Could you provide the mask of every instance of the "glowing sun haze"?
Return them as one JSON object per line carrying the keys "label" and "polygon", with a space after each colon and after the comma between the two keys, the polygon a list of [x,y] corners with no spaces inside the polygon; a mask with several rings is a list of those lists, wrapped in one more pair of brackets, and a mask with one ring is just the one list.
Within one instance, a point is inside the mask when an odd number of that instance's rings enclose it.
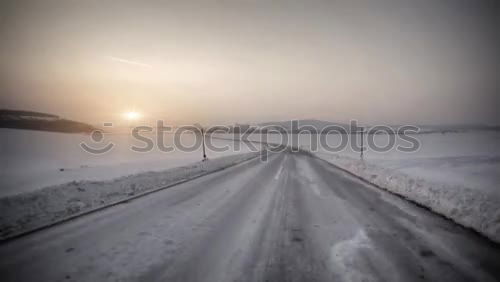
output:
{"label": "glowing sun haze", "polygon": [[498,91],[499,9],[495,1],[435,0],[339,1],[114,1],[19,0],[0,3],[0,108],[26,109],[58,114],[68,118],[97,123],[122,119],[164,119],[169,122],[186,123],[245,122],[297,118],[317,118],[338,121],[357,119],[367,123],[499,123],[497,108],[500,102]]}
{"label": "glowing sun haze", "polygon": [[128,111],[130,112],[125,112],[124,114],[124,118],[128,120],[136,120],[140,118],[141,116],[141,114],[137,112],[133,111]]}

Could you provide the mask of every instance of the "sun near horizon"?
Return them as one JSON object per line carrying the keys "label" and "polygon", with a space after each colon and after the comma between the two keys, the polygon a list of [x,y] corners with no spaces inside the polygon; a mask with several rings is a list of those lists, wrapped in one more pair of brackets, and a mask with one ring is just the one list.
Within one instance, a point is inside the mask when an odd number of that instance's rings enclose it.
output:
{"label": "sun near horizon", "polygon": [[128,111],[123,114],[124,119],[131,121],[133,121],[137,120],[142,117],[142,114],[136,111]]}

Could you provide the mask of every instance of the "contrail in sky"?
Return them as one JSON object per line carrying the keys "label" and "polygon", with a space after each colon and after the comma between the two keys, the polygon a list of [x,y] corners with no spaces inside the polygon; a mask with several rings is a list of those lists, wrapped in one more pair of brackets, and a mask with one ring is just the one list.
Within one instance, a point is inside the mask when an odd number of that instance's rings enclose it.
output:
{"label": "contrail in sky", "polygon": [[132,65],[141,67],[152,68],[152,65],[147,64],[139,62],[126,59],[116,57],[112,56],[107,56],[105,57],[113,61],[122,63]]}

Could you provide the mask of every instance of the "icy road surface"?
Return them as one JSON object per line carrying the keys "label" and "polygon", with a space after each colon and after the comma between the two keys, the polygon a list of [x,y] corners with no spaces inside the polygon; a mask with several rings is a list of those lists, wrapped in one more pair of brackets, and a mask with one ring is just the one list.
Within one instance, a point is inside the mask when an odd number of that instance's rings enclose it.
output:
{"label": "icy road surface", "polygon": [[472,232],[388,193],[367,185],[322,161],[300,153],[278,153],[270,156],[268,163],[255,159],[236,166],[69,222],[0,245],[0,276],[2,281],[257,281],[495,281],[500,278],[500,248]]}

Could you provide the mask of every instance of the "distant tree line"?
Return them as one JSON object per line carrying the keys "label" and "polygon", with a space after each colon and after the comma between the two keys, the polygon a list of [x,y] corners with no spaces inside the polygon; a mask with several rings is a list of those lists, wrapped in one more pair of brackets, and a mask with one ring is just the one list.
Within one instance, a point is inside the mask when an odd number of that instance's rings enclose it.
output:
{"label": "distant tree line", "polygon": [[14,110],[8,110],[4,109],[0,111],[0,128],[24,129],[33,130],[58,132],[73,133],[89,133],[96,129],[94,126],[84,123],[60,118],[59,116],[51,114],[30,111]]}

